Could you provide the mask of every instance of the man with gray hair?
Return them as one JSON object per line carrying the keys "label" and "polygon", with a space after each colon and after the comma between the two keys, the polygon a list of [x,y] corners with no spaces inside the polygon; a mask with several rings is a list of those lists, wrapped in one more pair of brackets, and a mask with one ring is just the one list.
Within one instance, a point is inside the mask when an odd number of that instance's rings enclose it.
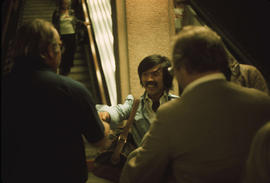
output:
{"label": "man with gray hair", "polygon": [[90,93],[82,84],[69,78],[56,74],[56,70],[60,64],[61,58],[61,41],[58,33],[51,23],[41,19],[36,19],[22,25],[18,31],[15,43],[14,65],[10,73],[3,79],[2,88],[2,116],[1,120],[2,134],[2,171],[1,178],[2,182],[7,183],[27,182],[28,183],[58,183],[62,182],[77,183],[85,183],[87,179],[87,171],[86,160],[82,135],[85,136],[88,142],[98,147],[104,147],[108,141],[109,124],[101,122],[97,113]]}
{"label": "man with gray hair", "polygon": [[270,98],[264,93],[256,89],[246,88],[227,81],[223,73],[228,69],[228,58],[221,38],[213,31],[209,28],[204,26],[186,26],[177,35],[173,50],[173,55],[174,73],[179,85],[183,92],[180,99],[173,100],[164,104],[158,109],[156,117],[144,139],[141,146],[134,151],[128,156],[128,160],[125,165],[120,180],[121,183],[137,182],[144,183],[152,182],[207,183],[239,183],[241,180],[241,175],[248,153],[250,144],[253,137],[257,130],[270,119]]}

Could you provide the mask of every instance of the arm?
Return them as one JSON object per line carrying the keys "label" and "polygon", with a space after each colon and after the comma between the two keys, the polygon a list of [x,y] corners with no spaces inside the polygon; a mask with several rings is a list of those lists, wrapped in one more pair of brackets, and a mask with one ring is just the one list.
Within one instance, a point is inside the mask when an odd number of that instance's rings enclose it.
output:
{"label": "arm", "polygon": [[143,183],[154,182],[159,183],[166,182],[165,177],[165,173],[168,168],[169,158],[169,141],[168,137],[169,135],[169,131],[166,131],[167,126],[166,125],[166,121],[161,121],[157,118],[153,123],[143,142],[141,147],[137,148],[136,150],[129,154],[128,159],[123,169],[120,180],[120,183],[133,183],[138,182]]}
{"label": "arm", "polygon": [[70,13],[74,18],[76,24],[81,25],[86,25],[84,26],[90,25],[90,22],[86,22],[78,18],[74,10],[72,9],[70,9]]}
{"label": "arm", "polygon": [[115,127],[123,121],[123,120],[127,120],[131,111],[134,99],[135,98],[131,95],[128,95],[124,103],[123,104],[119,104],[115,106],[101,105],[96,105],[96,109],[98,110],[100,118],[103,120],[110,122],[111,128],[117,128]]}
{"label": "arm", "polygon": [[108,146],[110,146],[112,142],[109,138],[109,136],[111,132],[109,124],[106,122],[102,122],[104,127],[104,137],[100,140],[96,142],[92,143],[92,145],[96,147],[100,147],[106,149],[110,147]]}
{"label": "arm", "polygon": [[83,86],[79,83],[76,82],[74,86],[78,85],[78,88],[72,96],[73,96],[75,100],[74,104],[76,107],[76,114],[78,122],[79,125],[80,123],[80,128],[82,135],[84,135],[88,142],[96,147],[105,148],[110,145],[111,141],[109,138],[110,130],[109,124],[105,122],[101,121],[95,108],[95,106],[93,102],[91,93]]}
{"label": "arm", "polygon": [[252,88],[254,88],[264,92],[267,94],[268,94],[268,87],[266,82],[263,76],[259,70],[255,67],[251,65],[240,64],[240,69],[243,76],[247,81],[246,80],[247,87]]}

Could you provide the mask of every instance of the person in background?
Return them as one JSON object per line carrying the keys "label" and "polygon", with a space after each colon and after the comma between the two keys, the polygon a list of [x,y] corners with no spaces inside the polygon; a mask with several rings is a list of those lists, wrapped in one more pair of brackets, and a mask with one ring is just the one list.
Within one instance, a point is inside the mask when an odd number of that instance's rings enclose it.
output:
{"label": "person in background", "polygon": [[69,75],[70,71],[73,66],[74,55],[76,50],[76,39],[79,26],[77,25],[88,25],[88,23],[82,21],[77,18],[73,9],[71,9],[71,0],[59,0],[59,7],[53,12],[52,21],[53,24],[59,33],[64,47],[64,51],[62,55],[62,61],[60,67],[60,74],[65,75]]}
{"label": "person in background", "polygon": [[153,182],[157,183],[168,182],[203,183],[207,182],[220,183],[237,183],[241,182],[241,175],[249,150],[252,139],[258,129],[265,124],[266,121],[270,120],[270,97],[264,93],[256,89],[243,87],[227,81],[223,72],[228,68],[228,56],[225,50],[223,42],[217,34],[209,28],[205,26],[185,26],[176,36],[172,54],[174,69],[174,74],[183,92],[180,99],[177,99],[164,104],[158,109],[156,116],[140,147],[130,153],[122,172],[120,179],[120,183],[133,183],[137,182],[144,183]]}
{"label": "person in background", "polygon": [[[145,88],[145,92],[140,98],[140,103],[137,111],[135,117],[135,121],[131,130],[132,138],[136,146],[140,146],[139,145],[144,135],[148,130],[151,124],[156,112],[157,108],[162,104],[166,102],[174,99],[179,97],[168,93],[172,88],[172,84],[173,78],[172,74],[169,69],[171,64],[168,58],[164,56],[155,54],[146,57],[141,61],[138,67],[138,75],[140,79],[140,84]],[[134,99],[133,95],[128,95],[124,103],[114,106],[100,105],[96,105],[96,107],[102,120],[109,122],[112,129],[116,129],[116,127],[129,117]]]}
{"label": "person in background", "polygon": [[242,86],[250,88],[254,88],[264,92],[267,94],[269,94],[269,90],[266,82],[263,76],[259,70],[254,66],[245,64],[240,64],[229,52],[229,64],[231,72],[231,74],[230,81],[231,81]]}
{"label": "person in background", "polygon": [[56,72],[61,60],[61,47],[62,43],[57,31],[51,23],[41,19],[36,19],[22,25],[19,29],[16,36],[14,56],[14,65],[10,73],[5,76],[2,80],[2,93],[1,97],[2,107],[1,123],[2,135],[2,172],[1,176],[2,182],[15,183],[19,182],[36,183],[58,183],[62,182],[77,183],[85,183],[88,175],[85,156],[84,143],[82,137],[83,135],[89,143],[100,148],[109,146],[108,142],[109,124],[101,122],[93,102],[91,93],[80,83],[70,78],[59,75]]}
{"label": "person in background", "polygon": [[270,169],[270,121],[268,121],[264,126],[260,128],[253,139],[250,149],[250,150],[247,162],[245,176],[243,183],[269,183],[270,181],[270,173],[269,175]]}

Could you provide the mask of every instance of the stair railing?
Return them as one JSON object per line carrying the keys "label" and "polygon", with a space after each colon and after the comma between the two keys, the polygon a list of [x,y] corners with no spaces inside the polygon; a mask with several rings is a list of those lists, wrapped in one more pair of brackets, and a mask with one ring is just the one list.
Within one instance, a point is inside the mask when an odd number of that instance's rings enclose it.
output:
{"label": "stair railing", "polygon": [[2,26],[1,31],[2,29],[1,41],[1,45],[2,53],[1,58],[2,74],[9,72],[12,64],[10,60],[6,58],[10,56],[11,52],[12,39],[14,38],[14,34],[16,34],[19,12],[20,5],[22,4],[22,1],[18,0],[9,0],[11,1],[7,1],[3,2],[2,22]]}
{"label": "stair railing", "polygon": [[97,80],[99,88],[101,99],[102,103],[104,104],[108,104],[107,100],[106,100],[104,87],[102,79],[101,71],[98,62],[98,60],[96,52],[96,48],[94,42],[93,34],[91,28],[91,24],[90,15],[89,15],[87,10],[87,6],[85,2],[85,0],[82,0],[82,5],[85,21],[87,24],[88,22],[87,26],[86,26],[89,38],[89,42],[90,48],[93,58],[93,60],[95,68]]}

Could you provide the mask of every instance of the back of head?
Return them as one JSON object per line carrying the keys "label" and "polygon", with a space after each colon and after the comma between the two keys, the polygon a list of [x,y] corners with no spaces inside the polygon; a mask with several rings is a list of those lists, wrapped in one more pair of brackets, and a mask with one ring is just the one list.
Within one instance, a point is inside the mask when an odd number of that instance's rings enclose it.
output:
{"label": "back of head", "polygon": [[140,80],[141,85],[143,86],[142,80],[141,79],[142,73],[160,64],[163,71],[163,80],[164,86],[167,91],[171,89],[172,89],[173,74],[172,73],[169,69],[171,66],[171,64],[169,58],[165,56],[157,55],[159,54],[156,54],[145,57],[142,61],[141,61],[138,67],[138,73]]}
{"label": "back of head", "polygon": [[28,56],[34,57],[37,56],[41,56],[41,55],[46,53],[48,48],[50,44],[53,44],[55,40],[55,36],[53,30],[53,26],[50,22],[40,19],[34,19],[34,20],[27,22],[26,22],[18,29],[15,42],[15,46],[14,55],[15,57]]}
{"label": "back of head", "polygon": [[246,176],[244,182],[247,183],[269,183],[270,181],[270,173],[269,175],[270,169],[270,120],[269,122],[259,129],[253,139],[251,146],[247,163],[247,169]]}
{"label": "back of head", "polygon": [[173,50],[173,62],[176,69],[184,66],[188,73],[201,73],[211,71],[220,71],[224,73],[228,70],[228,57],[223,43],[220,37],[213,31],[209,28],[205,26],[186,26],[177,34]]}

